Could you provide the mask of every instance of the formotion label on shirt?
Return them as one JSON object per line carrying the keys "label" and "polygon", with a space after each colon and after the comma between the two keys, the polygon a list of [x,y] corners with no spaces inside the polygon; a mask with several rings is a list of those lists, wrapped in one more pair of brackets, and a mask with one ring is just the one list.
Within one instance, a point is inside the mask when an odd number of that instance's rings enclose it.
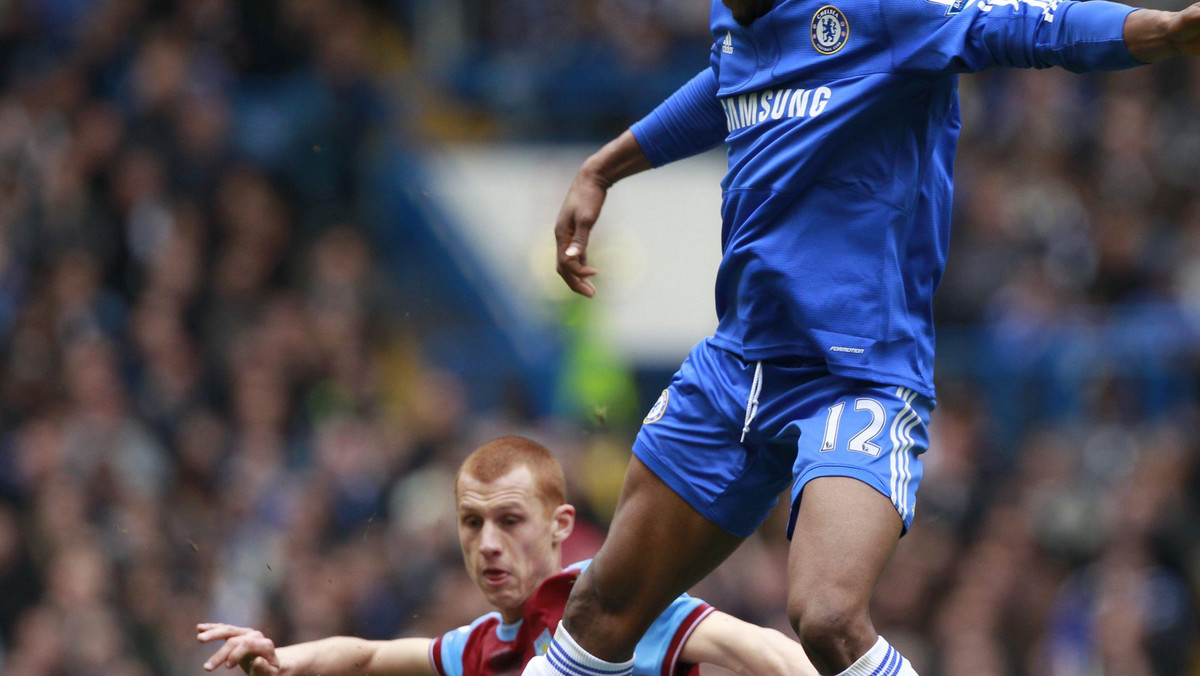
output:
{"label": "formotion label on shirt", "polygon": [[842,11],[830,4],[817,10],[811,22],[810,33],[813,46],[820,53],[824,55],[831,55],[842,49],[848,40],[849,34],[848,22]]}
{"label": "formotion label on shirt", "polygon": [[795,118],[815,117],[826,109],[832,96],[832,90],[828,87],[823,86],[813,89],[771,89],[719,99],[727,119],[727,127],[730,132],[769,120],[778,120],[784,117]]}

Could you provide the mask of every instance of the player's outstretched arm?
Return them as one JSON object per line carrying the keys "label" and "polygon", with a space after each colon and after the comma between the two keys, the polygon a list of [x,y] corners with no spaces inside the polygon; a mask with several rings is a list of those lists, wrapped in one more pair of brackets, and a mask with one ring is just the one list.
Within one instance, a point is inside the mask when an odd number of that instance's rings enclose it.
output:
{"label": "player's outstretched arm", "polygon": [[587,265],[587,246],[591,230],[599,215],[609,188],[619,180],[651,168],[652,164],[631,131],[627,130],[586,160],[576,174],[557,219],[555,229],[558,256],[557,271],[572,290],[589,298],[595,295],[595,287],[589,279],[597,271]]}
{"label": "player's outstretched arm", "polygon": [[202,642],[224,640],[225,644],[205,662],[204,667],[208,671],[239,666],[250,676],[300,676],[321,674],[327,676],[351,675],[394,676],[436,676],[428,657],[431,639],[419,638],[399,639],[391,641],[370,641],[349,637],[335,637],[279,648],[258,630],[217,623],[197,624],[198,640]]}
{"label": "player's outstretched arm", "polygon": [[1140,9],[1129,14],[1124,27],[1124,40],[1131,54],[1140,61],[1150,63],[1181,55],[1200,55],[1200,4],[1194,4],[1178,12]]}
{"label": "player's outstretched arm", "polygon": [[778,631],[757,626],[740,620],[720,611],[714,611],[703,619],[686,641],[680,657],[685,662],[693,664],[712,664],[745,676],[819,676],[801,645]]}

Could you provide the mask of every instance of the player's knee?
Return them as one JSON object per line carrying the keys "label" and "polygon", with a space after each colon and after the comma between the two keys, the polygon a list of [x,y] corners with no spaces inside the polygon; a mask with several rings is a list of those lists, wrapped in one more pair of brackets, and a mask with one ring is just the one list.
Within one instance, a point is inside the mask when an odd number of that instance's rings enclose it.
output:
{"label": "player's knee", "polygon": [[587,570],[580,576],[569,598],[564,614],[568,626],[577,626],[584,620],[593,621],[598,618],[603,618],[609,623],[616,622],[626,615],[631,601],[622,591],[622,587],[618,585],[606,585],[597,580],[593,571]]}
{"label": "player's knee", "polygon": [[597,579],[586,571],[579,578],[569,598],[563,615],[564,623],[571,635],[587,647],[596,649],[595,656],[612,661],[621,661],[633,653],[634,647],[657,613],[651,611],[649,621],[644,617],[649,611],[637,602],[636,594],[629,594],[626,587],[599,584]]}
{"label": "player's knee", "polygon": [[589,618],[594,616],[601,605],[600,601],[592,585],[588,584],[585,576],[581,575],[574,586],[564,609],[563,619],[568,628],[573,630]]}
{"label": "player's knee", "polygon": [[841,651],[841,647],[849,643],[858,643],[858,639],[872,632],[865,600],[855,598],[851,595],[834,592],[819,593],[802,600],[791,599],[788,604],[789,618],[796,633],[805,648],[816,655],[830,655]]}

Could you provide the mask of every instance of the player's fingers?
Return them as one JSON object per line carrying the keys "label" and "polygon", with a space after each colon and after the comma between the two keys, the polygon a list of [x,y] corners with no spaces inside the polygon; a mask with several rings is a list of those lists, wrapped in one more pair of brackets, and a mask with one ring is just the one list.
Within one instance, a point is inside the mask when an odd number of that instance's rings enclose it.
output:
{"label": "player's fingers", "polygon": [[596,290],[593,284],[589,280],[578,278],[566,279],[569,287],[575,292],[586,297],[590,298],[594,297]]}
{"label": "player's fingers", "polygon": [[558,273],[572,290],[588,297],[592,297],[595,292],[595,286],[586,278],[596,274],[596,270],[585,265],[574,259],[560,259],[558,267]]}
{"label": "player's fingers", "polygon": [[231,668],[239,664],[246,671],[255,658],[267,654],[273,647],[273,643],[266,639],[247,638],[237,642],[235,646],[227,656],[224,662],[226,666]]}
{"label": "player's fingers", "polygon": [[243,669],[252,676],[277,676],[280,671],[277,665],[271,664],[268,660],[261,656],[257,656],[252,660],[243,662]]}
{"label": "player's fingers", "polygon": [[224,644],[211,656],[204,662],[203,667],[206,671],[212,671],[221,665],[225,663],[230,653],[235,647],[236,640],[229,640]]}
{"label": "player's fingers", "polygon": [[598,271],[594,268],[589,266],[584,262],[577,259],[564,259],[561,264],[560,269],[567,274],[580,278],[584,278],[594,276]]}
{"label": "player's fingers", "polygon": [[561,254],[566,249],[570,242],[574,229],[574,219],[573,215],[568,207],[564,206],[556,221],[554,230],[557,247],[557,251]]}
{"label": "player's fingers", "polygon": [[[560,274],[567,272],[577,275],[584,276],[589,276],[596,271],[588,266],[586,252],[578,249],[576,244],[571,243],[565,248],[560,248],[558,254],[557,263],[557,267]],[[575,255],[568,255],[568,251],[574,251]]]}
{"label": "player's fingers", "polygon": [[207,640],[213,640],[222,634],[226,633],[233,628],[229,625],[217,624],[205,624],[203,625],[197,625],[197,638],[202,641]]}
{"label": "player's fingers", "polygon": [[560,270],[560,275],[571,290],[584,296],[591,297],[594,295],[595,291],[594,285],[587,279]]}
{"label": "player's fingers", "polygon": [[224,624],[209,624],[206,629],[200,630],[200,625],[198,625],[199,632],[196,638],[202,642],[226,639],[249,633],[253,629]]}
{"label": "player's fingers", "polygon": [[588,265],[577,258],[570,258],[560,257],[558,263],[558,274],[574,292],[592,298],[597,290],[587,278],[596,274],[596,269],[588,267]]}
{"label": "player's fingers", "polygon": [[567,246],[563,253],[567,259],[577,258],[582,261],[586,262],[586,251],[591,230],[594,223],[594,218],[581,217],[576,219],[575,226]]}
{"label": "player's fingers", "polygon": [[597,210],[580,204],[580,200],[568,198],[567,202],[560,213],[555,228],[557,244],[560,256],[577,257],[585,253],[589,236],[599,214]]}

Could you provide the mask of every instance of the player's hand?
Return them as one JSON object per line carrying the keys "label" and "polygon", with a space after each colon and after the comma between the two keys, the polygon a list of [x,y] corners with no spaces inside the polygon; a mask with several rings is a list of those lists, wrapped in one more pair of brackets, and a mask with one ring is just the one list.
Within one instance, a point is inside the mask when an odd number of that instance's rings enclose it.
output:
{"label": "player's hand", "polygon": [[557,244],[557,271],[572,290],[589,298],[594,296],[596,290],[590,279],[598,271],[587,265],[587,249],[590,233],[599,215],[609,189],[615,183],[624,178],[651,168],[652,164],[630,130],[626,130],[586,160],[574,178],[556,222],[555,233]]}
{"label": "player's hand", "polygon": [[281,665],[275,649],[275,643],[257,630],[218,623],[203,623],[197,625],[197,639],[201,642],[224,640],[225,644],[204,663],[204,670],[212,671],[222,666],[231,669],[238,665],[248,674],[255,676],[278,676],[281,672]]}
{"label": "player's hand", "polygon": [[1172,16],[1168,26],[1168,40],[1173,43],[1182,54],[1195,56],[1200,54],[1200,4],[1194,4],[1176,13]]}
{"label": "player's hand", "polygon": [[584,166],[575,176],[556,221],[555,234],[557,245],[557,272],[572,290],[589,298],[595,295],[596,290],[589,278],[596,274],[597,270],[587,265],[587,249],[590,232],[598,217],[610,184]]}
{"label": "player's hand", "polygon": [[1200,2],[1177,12],[1146,9],[1137,9],[1127,16],[1123,31],[1124,41],[1132,56],[1143,63],[1152,63],[1179,55],[1200,55]]}

